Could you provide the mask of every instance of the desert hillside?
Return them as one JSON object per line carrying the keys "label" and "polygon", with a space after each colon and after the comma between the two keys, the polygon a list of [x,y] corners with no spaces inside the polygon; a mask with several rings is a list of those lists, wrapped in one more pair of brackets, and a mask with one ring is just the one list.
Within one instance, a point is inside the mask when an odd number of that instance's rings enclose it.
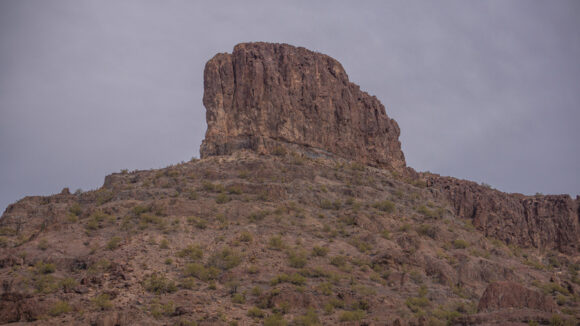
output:
{"label": "desert hillside", "polygon": [[399,128],[379,101],[351,82],[339,62],[325,55],[283,44],[249,43],[237,45],[232,54],[218,54],[207,63],[204,76],[208,129],[201,150],[202,157],[157,170],[123,171],[107,176],[103,186],[96,190],[71,194],[67,189],[50,197],[27,197],[9,206],[0,219],[0,323],[48,325],[525,325],[576,325],[580,316],[579,200],[565,195],[529,196],[505,193],[472,182],[415,171],[407,166],[399,143]]}

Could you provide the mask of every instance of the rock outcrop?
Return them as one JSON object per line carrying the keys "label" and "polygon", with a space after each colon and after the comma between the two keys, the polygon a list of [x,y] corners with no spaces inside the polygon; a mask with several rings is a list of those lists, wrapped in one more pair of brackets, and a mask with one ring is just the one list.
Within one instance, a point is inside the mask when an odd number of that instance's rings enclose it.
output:
{"label": "rock outcrop", "polygon": [[526,247],[532,247],[554,249],[567,253],[576,253],[580,247],[580,218],[579,213],[580,199],[573,200],[569,195],[552,195],[526,196],[519,194],[507,194],[473,182],[447,177],[431,176],[426,179],[428,188],[436,189],[450,202],[457,216],[472,219],[475,227],[484,232],[486,236],[492,236],[502,240],[509,244],[511,243]]}
{"label": "rock outcrop", "polygon": [[365,164],[402,171],[406,164],[398,138],[400,131],[397,123],[388,117],[383,106],[376,97],[369,95],[349,80],[347,75],[340,63],[329,56],[286,44],[258,43],[236,44],[232,54],[217,54],[206,65],[204,73],[204,99],[208,128],[200,150],[201,156],[226,155],[241,149],[249,149],[262,153],[274,153],[287,145],[298,145],[302,148],[324,151]]}
{"label": "rock outcrop", "polygon": [[478,309],[479,312],[487,312],[510,308],[526,308],[550,312],[555,311],[556,306],[552,299],[537,291],[528,289],[518,283],[510,282],[494,282],[487,287],[479,302]]}

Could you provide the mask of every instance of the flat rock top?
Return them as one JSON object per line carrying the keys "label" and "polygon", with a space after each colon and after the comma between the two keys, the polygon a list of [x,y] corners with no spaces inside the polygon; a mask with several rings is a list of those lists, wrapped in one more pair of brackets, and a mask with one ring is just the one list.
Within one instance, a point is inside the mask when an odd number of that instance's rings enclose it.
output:
{"label": "flat rock top", "polygon": [[218,54],[207,62],[204,73],[204,104],[207,110],[208,131],[201,147],[201,156],[226,155],[241,149],[249,149],[264,153],[271,153],[288,144],[323,150],[365,164],[399,170],[407,166],[398,138],[401,133],[396,122],[388,117],[383,106],[376,97],[369,95],[349,80],[341,64],[329,56],[286,44],[260,43],[244,43],[236,45],[232,54]]}

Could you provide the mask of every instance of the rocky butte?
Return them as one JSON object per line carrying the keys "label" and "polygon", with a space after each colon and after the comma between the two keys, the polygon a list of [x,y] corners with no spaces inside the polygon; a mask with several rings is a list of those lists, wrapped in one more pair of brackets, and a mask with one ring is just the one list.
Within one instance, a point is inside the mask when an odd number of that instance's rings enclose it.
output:
{"label": "rocky butte", "polygon": [[566,195],[529,196],[508,194],[469,181],[418,172],[407,166],[399,140],[400,129],[376,97],[369,95],[350,81],[341,64],[329,56],[286,44],[246,43],[237,45],[231,54],[218,54],[207,62],[204,73],[204,99],[208,128],[200,150],[202,158],[160,169],[109,174],[100,189],[71,194],[67,189],[53,196],[29,196],[9,206],[0,219],[0,323],[51,325],[399,325],[577,325],[580,312],[579,200]]}
{"label": "rocky butte", "polygon": [[247,43],[236,45],[232,54],[218,54],[207,63],[204,72],[204,93],[203,102],[206,108],[208,129],[200,150],[201,158],[213,155],[225,155],[241,149],[249,149],[265,154],[271,154],[285,146],[296,145],[315,151],[327,152],[368,165],[399,170],[405,168],[405,160],[399,140],[400,131],[397,123],[386,115],[385,109],[378,99],[361,90],[359,86],[350,82],[341,64],[329,56],[285,44],[259,43]]}
{"label": "rocky butte", "polygon": [[375,96],[371,96],[349,80],[341,64],[329,56],[286,44],[258,43],[246,43],[235,46],[232,54],[217,54],[206,65],[204,73],[204,104],[207,110],[208,129],[200,150],[201,156],[228,155],[238,150],[247,149],[269,155],[288,146],[312,152],[330,153],[371,166],[390,169],[427,180],[427,186],[451,202],[456,214],[473,220],[474,225],[485,233],[510,243],[541,248],[553,248],[567,252],[577,252],[580,247],[579,200],[572,200],[569,195],[531,197],[515,194],[505,194],[471,182],[430,175],[416,175],[413,170],[407,168],[399,140],[400,131],[397,122],[386,115],[385,108]]}

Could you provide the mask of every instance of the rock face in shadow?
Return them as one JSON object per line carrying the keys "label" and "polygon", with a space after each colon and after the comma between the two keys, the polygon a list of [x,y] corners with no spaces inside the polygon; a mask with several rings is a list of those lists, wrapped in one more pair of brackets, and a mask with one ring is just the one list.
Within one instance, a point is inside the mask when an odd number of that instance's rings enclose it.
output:
{"label": "rock face in shadow", "polygon": [[556,306],[553,300],[544,295],[540,292],[528,289],[521,285],[513,282],[494,282],[487,287],[479,302],[478,309],[479,312],[487,312],[510,308],[526,308],[550,312],[555,311]]}
{"label": "rock face in shadow", "polygon": [[520,194],[508,194],[468,181],[447,177],[432,176],[427,179],[427,186],[436,190],[450,202],[457,216],[472,219],[474,225],[486,235],[500,239],[509,244],[513,243],[524,247],[533,247],[551,249],[555,249],[565,253],[576,253],[580,248],[580,232],[579,199],[574,200],[568,195],[525,196]]}
{"label": "rock face in shadow", "polygon": [[214,155],[226,155],[241,149],[249,149],[266,154],[275,153],[290,144],[327,152],[368,165],[402,171],[406,165],[404,156],[398,139],[400,131],[397,123],[388,117],[383,106],[377,98],[368,94],[349,81],[348,76],[339,62],[329,56],[286,44],[258,43],[243,43],[235,46],[232,54],[217,54],[206,65],[204,73],[204,99],[208,129],[200,150],[202,158]]}

